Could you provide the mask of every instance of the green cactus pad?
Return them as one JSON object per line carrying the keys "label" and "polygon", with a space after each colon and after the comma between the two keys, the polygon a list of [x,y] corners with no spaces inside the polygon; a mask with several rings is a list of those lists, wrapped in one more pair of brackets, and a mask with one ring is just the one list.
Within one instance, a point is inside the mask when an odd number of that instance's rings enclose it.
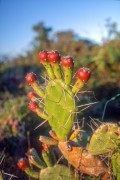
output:
{"label": "green cactus pad", "polygon": [[53,166],[53,162],[51,156],[50,155],[50,151],[48,150],[46,151],[42,151],[42,156],[44,160],[48,167],[49,167]]}
{"label": "green cactus pad", "polygon": [[111,152],[118,148],[118,147],[120,144],[120,136],[119,138],[120,129],[116,124],[108,123],[101,125],[94,133],[90,141],[90,143],[88,147],[88,151],[93,155],[97,155],[106,153]]}
{"label": "green cactus pad", "polygon": [[29,157],[28,155],[29,159],[29,162],[39,168],[42,169],[46,167],[46,165],[43,161],[39,156],[37,152],[34,148],[31,148],[29,151]]}
{"label": "green cactus pad", "polygon": [[40,176],[40,180],[54,180],[52,179],[57,180],[61,180],[59,179],[64,180],[71,180],[75,179],[74,174],[74,172],[73,172],[67,167],[63,165],[54,165],[56,166],[46,168],[42,170],[41,169]]}
{"label": "green cactus pad", "polygon": [[117,180],[119,180],[120,178],[120,152],[116,152],[116,153],[112,155],[111,160],[112,163],[113,173],[117,178]]}
{"label": "green cactus pad", "polygon": [[40,136],[39,140],[43,143],[50,145],[55,145],[59,142],[58,141],[50,137],[42,136]]}
{"label": "green cactus pad", "polygon": [[72,92],[69,87],[65,85],[62,81],[63,80],[54,79],[56,80],[51,80],[48,84],[46,88],[46,96],[44,100],[47,114],[48,114],[49,118],[49,123],[56,134],[59,140],[64,141],[68,139],[69,138],[71,129],[73,125],[74,117],[75,113],[74,113],[76,108],[75,107],[74,96]]}
{"label": "green cactus pad", "polygon": [[32,168],[29,168],[25,169],[25,171],[26,175],[27,174],[33,178],[38,179],[39,177],[39,172],[31,169]]}

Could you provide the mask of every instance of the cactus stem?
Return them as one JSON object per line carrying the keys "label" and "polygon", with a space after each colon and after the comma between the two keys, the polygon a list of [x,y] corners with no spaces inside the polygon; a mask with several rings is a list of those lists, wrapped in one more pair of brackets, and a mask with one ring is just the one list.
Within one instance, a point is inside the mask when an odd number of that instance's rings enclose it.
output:
{"label": "cactus stem", "polygon": [[42,169],[46,167],[46,164],[42,161],[44,160],[40,159],[40,157],[38,155],[37,151],[33,148],[29,150],[29,154],[28,159],[29,157],[29,162],[39,168]]}
{"label": "cactus stem", "polygon": [[72,89],[72,92],[75,93],[76,93],[84,87],[85,83],[82,81],[81,81],[78,79],[75,83]]}
{"label": "cactus stem", "polygon": [[58,139],[54,131],[52,130],[50,130],[49,133],[52,138],[58,141]]}
{"label": "cactus stem", "polygon": [[54,145],[58,144],[58,141],[52,138],[44,136],[40,136],[39,140],[43,143],[50,145]]}
{"label": "cactus stem", "polygon": [[50,156],[52,160],[53,164],[56,164],[57,159],[56,158],[54,151],[50,149]]}
{"label": "cactus stem", "polygon": [[51,79],[55,79],[55,76],[52,68],[50,63],[49,62],[46,62],[42,63],[45,68],[47,71],[48,75],[50,78]]}
{"label": "cactus stem", "polygon": [[25,169],[26,174],[27,174],[32,177],[38,179],[39,179],[39,172],[31,169],[30,168],[26,168],[28,169]]}
{"label": "cactus stem", "polygon": [[39,108],[40,108],[44,109],[45,107],[46,106],[42,103],[38,103]]}
{"label": "cactus stem", "polygon": [[36,110],[37,115],[44,119],[47,119],[48,121],[49,118],[46,114],[39,109]]}
{"label": "cactus stem", "polygon": [[53,165],[53,163],[52,158],[51,158],[49,149],[46,151],[43,150],[42,152],[42,156],[45,162],[48,167],[52,167]]}
{"label": "cactus stem", "polygon": [[72,68],[64,67],[63,66],[65,80],[66,85],[70,85],[72,80],[73,70],[73,66]]}
{"label": "cactus stem", "polygon": [[41,97],[43,98],[45,95],[42,89],[39,88],[37,83],[35,82],[31,85],[32,87],[36,93],[37,94]]}
{"label": "cactus stem", "polygon": [[45,104],[43,103],[43,99],[39,98],[36,98],[35,96],[34,100],[31,100],[36,102],[37,102],[37,103],[39,107],[40,108],[44,109],[45,108]]}
{"label": "cactus stem", "polygon": [[51,65],[53,69],[55,75],[57,79],[61,79],[62,77],[62,76],[59,64],[58,62],[54,63],[51,63]]}

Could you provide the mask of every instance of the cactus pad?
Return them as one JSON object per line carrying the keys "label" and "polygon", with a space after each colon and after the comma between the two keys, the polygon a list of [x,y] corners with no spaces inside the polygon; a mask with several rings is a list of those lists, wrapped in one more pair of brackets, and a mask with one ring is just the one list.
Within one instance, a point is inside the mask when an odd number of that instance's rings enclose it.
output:
{"label": "cactus pad", "polygon": [[76,143],[71,141],[70,143],[69,141],[69,146],[71,146],[71,148],[72,149],[68,150],[66,142],[59,142],[59,144],[58,146],[62,153],[65,158],[65,160],[66,158],[71,165],[72,165],[78,170],[82,172],[91,176],[96,176],[96,177],[102,174],[106,173],[107,169],[103,162],[99,159],[100,158],[95,157],[89,153],[81,147]]}
{"label": "cactus pad", "polygon": [[[45,88],[40,88],[37,84],[37,82],[32,82],[31,86],[32,86],[37,95],[40,96],[41,101],[44,105],[44,109],[40,106],[33,106],[36,108],[30,108],[42,118],[47,120],[51,127],[53,132],[51,135],[52,138],[48,137],[40,136],[40,141],[47,144],[52,145],[57,144],[59,148],[63,155],[74,168],[83,173],[93,176],[97,177],[101,175],[106,174],[107,168],[104,164],[99,158],[92,155],[81,146],[85,147],[88,141],[87,136],[85,133],[80,136],[78,134],[80,130],[79,128],[72,132],[72,128],[74,124],[75,117],[78,113],[78,108],[75,102],[76,98],[76,94],[86,83],[90,76],[90,72],[88,68],[80,68],[77,73],[77,78],[74,84],[72,84],[73,72],[73,68],[74,64],[73,59],[67,57],[60,63],[60,55],[57,51],[53,51],[48,53],[47,51],[42,51],[39,55],[40,62],[41,62],[47,71],[48,77],[45,82],[47,82]],[[41,170],[40,175],[40,179],[70,179],[74,179],[74,177],[71,173],[69,168],[59,165],[54,165],[54,163],[51,163],[50,157],[47,151],[42,152],[42,156],[45,162],[48,167]],[[71,140],[76,139],[77,143]],[[112,134],[110,137],[116,136]],[[63,67],[61,69],[60,65]],[[78,139],[75,138],[79,137]],[[109,140],[109,135],[108,138]]]}
{"label": "cactus pad", "polygon": [[41,169],[40,176],[40,180],[54,180],[52,179],[58,180],[62,179],[63,180],[72,180],[76,177],[74,177],[74,172],[72,171],[67,167],[63,165],[54,165],[56,166],[46,168],[42,170]]}
{"label": "cactus pad", "polygon": [[113,154],[111,158],[112,166],[113,170],[113,174],[117,177],[117,180],[119,180],[120,178],[120,152],[117,152]]}
{"label": "cactus pad", "polygon": [[65,141],[70,136],[70,132],[73,125],[75,108],[74,97],[72,92],[69,87],[62,82],[62,80],[61,80],[55,79],[57,80],[51,80],[48,84],[46,88],[46,95],[44,100],[47,114],[48,114],[49,118],[49,123],[59,139]]}
{"label": "cactus pad", "polygon": [[88,147],[89,154],[90,153],[94,155],[97,155],[106,153],[111,152],[117,149],[120,144],[120,128],[115,124],[110,123],[106,123],[106,124],[101,125],[94,133],[91,138],[90,143]]}

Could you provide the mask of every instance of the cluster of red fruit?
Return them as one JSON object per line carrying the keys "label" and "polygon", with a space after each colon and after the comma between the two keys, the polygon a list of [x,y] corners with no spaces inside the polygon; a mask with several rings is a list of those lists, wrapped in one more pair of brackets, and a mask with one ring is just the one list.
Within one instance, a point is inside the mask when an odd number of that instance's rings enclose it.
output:
{"label": "cluster of red fruit", "polygon": [[[50,52],[46,51],[42,51],[38,54],[40,55],[38,56],[41,63],[43,63],[47,61],[49,61],[51,63],[55,63],[60,61],[60,53],[57,51],[52,51]],[[82,81],[87,81],[90,77],[91,73],[90,75],[90,72],[88,68],[83,68],[85,67],[81,68],[80,68],[77,73],[77,78],[81,80]],[[61,59],[61,64],[63,67],[67,67],[69,68],[73,66],[74,64],[73,58],[70,56],[66,56]],[[26,76],[26,80],[28,84],[31,84],[36,81],[37,78],[35,74],[33,73],[28,73]]]}
{"label": "cluster of red fruit", "polygon": [[[44,51],[40,52],[38,57],[39,57],[40,62],[50,61],[48,62],[53,63],[59,62],[60,58],[60,53],[57,51],[53,51],[49,52],[47,51]],[[65,56],[67,57],[63,57],[61,60],[61,65],[64,67],[70,67],[74,65],[73,58],[70,56]]]}
{"label": "cluster of red fruit", "polygon": [[[73,68],[74,65],[74,61],[72,57],[70,56],[65,56],[61,58],[60,54],[58,51],[53,51],[49,52],[44,50],[45,51],[41,51],[38,56],[40,63],[45,64],[43,63],[48,62],[52,65],[56,63],[60,63],[62,67],[67,68]],[[91,74],[88,68],[83,68],[85,67],[81,68],[77,71],[77,79],[83,82],[85,82],[89,79]],[[33,101],[29,103],[29,109],[35,112],[38,108],[38,106],[36,102],[34,102],[34,99],[36,95],[34,92],[32,92],[28,94],[28,98]],[[37,78],[36,74],[32,73],[28,73],[25,78],[26,78],[26,82],[31,85],[32,85],[36,82]],[[60,60],[61,59],[61,62]]]}

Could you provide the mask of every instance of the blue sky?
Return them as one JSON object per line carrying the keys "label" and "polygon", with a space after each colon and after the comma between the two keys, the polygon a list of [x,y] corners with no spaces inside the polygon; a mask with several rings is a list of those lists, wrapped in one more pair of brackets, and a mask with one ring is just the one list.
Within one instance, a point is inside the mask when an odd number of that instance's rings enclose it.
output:
{"label": "blue sky", "polygon": [[22,53],[31,47],[30,44],[36,34],[32,30],[32,26],[43,20],[46,26],[53,28],[53,32],[61,31],[66,30],[72,30],[80,36],[88,37],[97,41],[100,42],[102,37],[106,35],[106,32],[104,27],[106,18],[111,17],[112,21],[118,22],[118,29],[120,29],[120,0],[0,0],[0,54],[8,54],[14,55]]}

